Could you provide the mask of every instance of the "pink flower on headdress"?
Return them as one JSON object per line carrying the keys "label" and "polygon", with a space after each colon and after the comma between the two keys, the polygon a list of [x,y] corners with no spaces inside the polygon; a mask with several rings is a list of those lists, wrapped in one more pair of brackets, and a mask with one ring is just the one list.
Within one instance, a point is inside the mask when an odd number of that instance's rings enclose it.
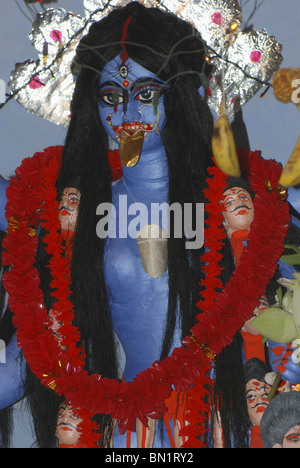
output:
{"label": "pink flower on headdress", "polygon": [[222,25],[224,23],[224,19],[220,12],[215,12],[211,17],[213,23],[217,24],[218,25]]}
{"label": "pink flower on headdress", "polygon": [[261,58],[261,52],[257,50],[255,50],[251,52],[250,57],[251,61],[254,62],[260,62]]}
{"label": "pink flower on headdress", "polygon": [[32,78],[31,79],[31,80],[28,85],[31,89],[39,89],[42,85],[43,87],[43,84],[39,78],[38,77],[34,77]]}
{"label": "pink flower on headdress", "polygon": [[54,42],[60,42],[62,39],[62,32],[59,30],[55,30],[57,29],[50,31],[50,35],[51,39],[53,39]]}

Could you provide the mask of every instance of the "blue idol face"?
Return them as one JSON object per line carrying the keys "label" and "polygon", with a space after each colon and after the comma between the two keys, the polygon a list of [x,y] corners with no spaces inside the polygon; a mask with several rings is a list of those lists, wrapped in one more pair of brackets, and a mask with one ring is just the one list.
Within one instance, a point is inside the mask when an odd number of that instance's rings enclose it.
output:
{"label": "blue idol face", "polygon": [[154,74],[129,58],[124,64],[119,56],[106,64],[101,75],[99,86],[99,113],[101,121],[109,136],[116,142],[120,144],[121,138],[134,139],[137,135],[143,139],[143,143],[142,152],[154,151],[162,145],[160,131],[164,123],[165,117],[163,97],[169,88],[168,84],[161,80]]}

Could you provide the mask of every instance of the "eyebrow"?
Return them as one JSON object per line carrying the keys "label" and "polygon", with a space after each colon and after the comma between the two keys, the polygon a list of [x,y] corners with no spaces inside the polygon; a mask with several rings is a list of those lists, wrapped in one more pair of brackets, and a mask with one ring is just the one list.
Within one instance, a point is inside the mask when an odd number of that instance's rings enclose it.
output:
{"label": "eyebrow", "polygon": [[288,439],[286,440],[296,437],[300,437],[300,430],[299,430],[284,436],[284,439]]}
{"label": "eyebrow", "polygon": [[[247,390],[245,394],[246,396],[249,392],[253,392],[257,390],[254,388],[250,388],[252,389]],[[263,388],[265,388],[265,386],[263,383],[259,388],[258,386],[258,391],[262,389]]]}
{"label": "eyebrow", "polygon": [[[131,85],[130,90],[131,92],[137,85],[142,84],[156,84],[162,86],[160,87],[169,88],[168,84],[162,82],[157,79],[151,77],[149,78],[140,78],[138,79]],[[123,89],[122,85],[112,80],[108,80],[110,81],[106,81],[100,85],[99,89],[101,89],[108,86],[114,86]]]}
{"label": "eyebrow", "polygon": [[[246,192],[246,190],[242,188],[241,188],[232,194],[225,195],[225,197],[232,196],[236,195],[242,192]],[[232,189],[227,189],[230,190]]]}
{"label": "eyebrow", "polygon": [[156,84],[166,88],[169,86],[167,84],[153,77],[148,77],[150,78],[144,77],[146,78],[140,78],[135,81],[130,88],[130,91],[132,91],[137,85],[142,84]]}
{"label": "eyebrow", "polygon": [[115,86],[121,89],[123,89],[121,85],[111,80],[112,81],[107,81],[100,85],[99,89],[101,89],[108,86]]}

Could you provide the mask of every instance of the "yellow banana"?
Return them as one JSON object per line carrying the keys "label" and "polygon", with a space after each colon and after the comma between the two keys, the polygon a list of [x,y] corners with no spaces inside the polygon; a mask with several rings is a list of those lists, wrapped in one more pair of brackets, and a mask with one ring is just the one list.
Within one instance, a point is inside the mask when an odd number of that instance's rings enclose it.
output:
{"label": "yellow banana", "polygon": [[279,185],[286,188],[296,185],[300,183],[300,137],[299,137],[295,148],[284,168],[279,181]]}
{"label": "yellow banana", "polygon": [[229,176],[238,177],[241,175],[235,143],[233,134],[229,120],[225,113],[222,113],[221,117],[215,122],[212,140],[212,149],[213,155],[218,166],[225,174]]}

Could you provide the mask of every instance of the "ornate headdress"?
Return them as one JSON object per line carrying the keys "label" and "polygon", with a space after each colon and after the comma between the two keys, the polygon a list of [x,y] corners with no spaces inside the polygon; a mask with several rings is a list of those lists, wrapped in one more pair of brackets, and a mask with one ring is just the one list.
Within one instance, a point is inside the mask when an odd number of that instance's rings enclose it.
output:
{"label": "ornate headdress", "polygon": [[[263,85],[268,85],[268,81],[282,63],[281,46],[274,36],[270,36],[266,31],[252,30],[245,32],[240,29],[242,21],[242,12],[237,0],[139,0],[145,7],[155,7],[174,14],[191,23],[200,33],[207,46],[207,59],[213,66],[213,73],[209,82],[202,81],[207,90],[207,101],[211,108],[218,114],[223,97],[226,96],[227,112],[230,119]],[[30,38],[39,55],[38,61],[29,60],[16,66],[12,73],[8,86],[17,101],[29,111],[59,125],[68,126],[70,118],[70,104],[74,88],[74,78],[70,71],[76,48],[80,40],[88,31],[92,23],[105,17],[115,8],[127,5],[130,0],[83,0],[86,15],[85,19],[63,9],[49,9],[39,15],[33,25]]]}

